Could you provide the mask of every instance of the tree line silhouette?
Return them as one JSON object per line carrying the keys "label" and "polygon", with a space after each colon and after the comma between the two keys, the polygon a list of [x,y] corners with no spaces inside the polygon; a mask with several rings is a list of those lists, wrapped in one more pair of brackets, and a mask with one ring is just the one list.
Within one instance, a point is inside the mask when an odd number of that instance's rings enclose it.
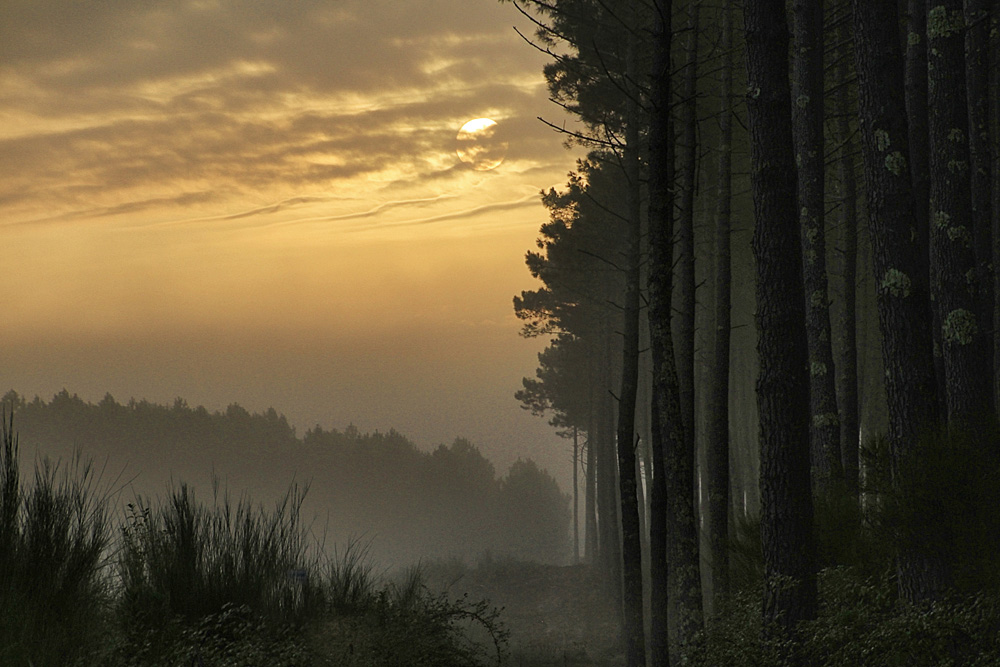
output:
{"label": "tree line silhouette", "polygon": [[123,503],[133,495],[162,495],[172,483],[189,482],[206,499],[215,480],[237,494],[246,491],[262,502],[280,498],[294,481],[308,487],[302,515],[334,545],[361,539],[379,563],[403,565],[424,558],[457,556],[470,561],[486,553],[560,564],[569,557],[569,501],[552,476],[529,459],[516,461],[502,476],[473,443],[461,437],[426,452],[394,429],[365,433],[350,425],[342,430],[313,427],[301,435],[273,408],[254,414],[236,404],[211,412],[202,406],[192,407],[179,398],[170,406],[133,399],[121,405],[109,394],[95,405],[64,389],[47,401],[37,397],[29,401],[10,390],[2,400],[14,409],[23,450],[55,458],[68,458],[77,450],[103,468],[106,480],[121,487]]}

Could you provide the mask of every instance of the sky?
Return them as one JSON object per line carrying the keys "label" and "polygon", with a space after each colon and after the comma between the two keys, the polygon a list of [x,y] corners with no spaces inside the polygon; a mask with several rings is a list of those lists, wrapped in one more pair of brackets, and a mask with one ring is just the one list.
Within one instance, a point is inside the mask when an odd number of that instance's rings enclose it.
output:
{"label": "sky", "polygon": [[[171,404],[176,396],[215,411],[235,402],[254,412],[274,407],[298,427],[397,429],[426,449],[461,436],[474,440],[502,471],[518,457],[531,457],[565,481],[571,472],[567,443],[513,399],[523,376],[532,376],[544,341],[522,339],[511,297],[536,285],[522,261],[547,216],[537,193],[564,183],[579,154],[563,147],[564,138],[536,119],[570,123],[547,97],[542,71],[547,57],[524,42],[512,26],[529,35],[532,27],[512,5],[486,0],[0,0],[0,281],[0,390],[47,398],[64,388],[96,403],[109,391],[121,403],[133,398]],[[476,169],[459,159],[459,130],[468,120],[494,119],[490,169]]]}

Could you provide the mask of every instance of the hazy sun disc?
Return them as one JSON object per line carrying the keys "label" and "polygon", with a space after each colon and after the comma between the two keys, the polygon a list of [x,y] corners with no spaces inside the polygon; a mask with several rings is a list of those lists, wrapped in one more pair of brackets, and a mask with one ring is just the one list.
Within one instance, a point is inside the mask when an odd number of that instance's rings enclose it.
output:
{"label": "hazy sun disc", "polygon": [[458,157],[462,162],[470,165],[475,171],[484,171],[496,168],[503,162],[509,145],[498,136],[498,126],[496,122],[487,118],[478,118],[469,121],[462,126],[456,137],[457,147],[456,152]]}

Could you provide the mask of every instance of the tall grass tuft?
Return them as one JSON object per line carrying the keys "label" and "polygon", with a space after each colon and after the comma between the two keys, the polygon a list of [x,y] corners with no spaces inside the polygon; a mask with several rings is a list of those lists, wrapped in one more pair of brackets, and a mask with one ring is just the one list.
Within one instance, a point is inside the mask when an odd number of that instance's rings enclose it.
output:
{"label": "tall grass tuft", "polygon": [[314,563],[298,515],[305,492],[294,485],[270,511],[244,497],[234,504],[225,492],[220,497],[216,483],[211,507],[198,502],[190,487],[185,484],[171,490],[166,502],[156,508],[140,498],[128,505],[128,520],[123,527],[118,567],[122,585],[122,613],[156,628],[172,616],[192,620],[221,613],[225,605],[247,609],[272,621],[290,622],[297,619],[317,596],[308,578],[294,576]]}
{"label": "tall grass tuft", "polygon": [[324,591],[327,609],[336,613],[353,613],[370,605],[376,596],[378,580],[374,575],[369,555],[370,551],[370,542],[363,543],[356,539],[351,539],[342,551],[335,548],[327,564]]}
{"label": "tall grass tuft", "polygon": [[82,661],[102,639],[104,611],[110,595],[104,567],[104,556],[111,540],[111,532],[106,512],[107,496],[97,492],[98,479],[91,465],[76,455],[67,468],[46,459],[36,462],[33,484],[25,489],[20,479],[18,441],[13,429],[13,413],[3,409],[0,454],[0,664],[66,665]]}

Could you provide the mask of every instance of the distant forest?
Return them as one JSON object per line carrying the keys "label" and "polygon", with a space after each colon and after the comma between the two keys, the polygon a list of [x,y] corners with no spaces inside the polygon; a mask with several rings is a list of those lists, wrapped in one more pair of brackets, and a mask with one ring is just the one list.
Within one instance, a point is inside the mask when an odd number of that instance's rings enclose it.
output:
{"label": "distant forest", "polygon": [[218,479],[220,496],[226,489],[232,498],[244,494],[266,505],[281,498],[292,483],[308,487],[302,517],[329,547],[345,548],[351,542],[367,544],[371,555],[383,566],[411,564],[419,559],[455,556],[469,561],[486,553],[558,564],[569,559],[570,498],[562,493],[553,477],[530,460],[517,460],[502,477],[474,444],[460,437],[427,453],[397,431],[363,433],[351,424],[342,430],[313,427],[300,437],[284,416],[273,409],[254,414],[234,403],[223,412],[190,406],[179,397],[171,407],[134,399],[121,405],[109,393],[97,405],[64,390],[47,402],[39,397],[29,401],[12,390],[3,397],[3,405],[15,411],[15,427],[20,436],[23,467],[31,466],[34,455],[69,461],[77,451],[102,471],[101,484],[107,493],[118,493],[122,507],[136,496],[165,496],[170,487],[189,482],[200,501],[212,503],[213,476]]}

